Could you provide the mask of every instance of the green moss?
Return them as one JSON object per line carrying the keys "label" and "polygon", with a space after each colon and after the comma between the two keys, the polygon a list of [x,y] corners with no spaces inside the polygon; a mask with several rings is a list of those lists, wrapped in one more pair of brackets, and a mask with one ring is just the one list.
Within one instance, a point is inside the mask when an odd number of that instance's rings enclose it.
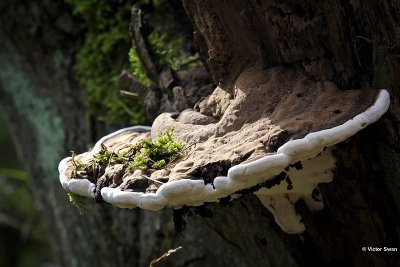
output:
{"label": "green moss", "polygon": [[116,153],[113,151],[108,150],[106,146],[102,144],[100,152],[94,155],[92,159],[89,164],[90,168],[94,168],[98,166],[102,166],[105,167],[111,165],[117,164],[121,164],[125,163],[130,160],[130,156],[131,157],[133,153],[131,149],[131,148],[127,151],[123,151],[119,153]]}
{"label": "green moss", "polygon": [[141,124],[145,123],[143,104],[138,100],[127,99],[120,96],[119,91],[119,75],[123,69],[128,69],[130,65],[127,56],[126,56],[131,46],[131,42],[128,28],[130,17],[131,1],[121,0],[100,1],[92,0],[67,0],[74,8],[75,13],[79,15],[84,19],[87,26],[87,32],[81,49],[77,55],[76,69],[80,83],[87,88],[87,95],[89,106],[89,114],[103,120],[113,123],[124,123]]}
{"label": "green moss", "polygon": [[[154,55],[154,60],[157,60],[161,66],[167,66],[176,71],[183,69],[190,69],[202,66],[202,62],[198,59],[186,52],[185,45],[187,42],[186,38],[183,34],[171,35],[173,38],[169,37],[166,33],[161,33],[154,31],[149,36],[149,40],[150,47]],[[141,63],[138,55],[134,47],[131,47],[129,54],[129,59],[131,66],[131,74],[136,77],[138,81],[147,86],[151,86],[152,82],[147,75]]]}
{"label": "green moss", "polygon": [[86,167],[81,161],[75,159],[75,154],[72,150],[72,158],[71,160],[74,167],[71,173],[71,178],[77,178],[77,175],[79,171],[84,171]]}
{"label": "green moss", "polygon": [[[135,2],[123,0],[100,1],[94,0],[65,0],[73,6],[75,13],[79,15],[84,19],[87,26],[87,32],[81,49],[78,53],[76,67],[80,83],[86,87],[89,106],[89,114],[103,120],[114,123],[124,123],[141,124],[145,123],[145,114],[142,101],[122,98],[119,93],[119,75],[123,69],[129,69],[134,76],[143,84],[148,86],[159,81],[151,81],[145,71],[135,50],[132,46],[128,28],[130,19],[130,9]],[[161,66],[169,66],[173,69],[192,68],[202,65],[201,61],[194,58],[188,51],[188,37],[181,33],[176,33],[176,26],[168,2],[163,0],[157,1],[142,0],[136,2],[147,7],[151,6],[152,12],[147,14],[155,30],[149,35],[148,40],[155,61],[159,62]]]}
{"label": "green moss", "polygon": [[[176,71],[186,69],[196,68],[203,65],[202,61],[196,57],[192,55],[190,49],[192,30],[188,31],[182,27],[182,21],[177,21],[176,12],[179,12],[174,5],[170,5],[167,1],[160,0],[158,1],[151,1],[151,5],[152,13],[145,13],[145,17],[149,22],[153,29],[147,38],[149,54],[150,54],[154,63],[158,66],[162,68],[167,66]],[[152,82],[147,76],[134,47],[132,47],[129,53],[129,57],[131,65],[131,72],[140,82],[148,86],[151,85]],[[143,3],[148,1],[142,1]],[[159,81],[153,81],[156,83]]]}
{"label": "green moss", "polygon": [[176,141],[172,138],[174,130],[173,129],[170,131],[166,131],[164,135],[158,134],[154,142],[148,139],[144,139],[139,142],[137,150],[138,151],[128,169],[129,172],[133,169],[139,169],[143,170],[152,169],[160,169],[170,162],[172,162],[182,156],[181,152],[183,147],[183,143],[179,141]]}
{"label": "green moss", "polygon": [[67,194],[68,198],[71,203],[78,209],[80,214],[82,214],[85,212],[86,200],[87,198],[70,192],[68,193]]}
{"label": "green moss", "polygon": [[149,36],[149,42],[160,63],[164,66],[166,65],[170,67],[175,71],[180,70],[183,66],[187,64],[186,68],[193,68],[201,66],[202,62],[191,55],[186,51],[185,46],[188,41],[184,34],[170,34],[169,36],[165,33],[160,33],[154,30]]}
{"label": "green moss", "polygon": [[135,145],[128,146],[120,152],[118,153],[109,150],[103,145],[100,151],[90,160],[88,164],[83,164],[79,161],[75,159],[74,152],[72,156],[72,162],[74,167],[71,173],[71,178],[82,178],[79,172],[83,172],[86,175],[93,174],[94,170],[103,170],[104,174],[105,167],[114,165],[115,164],[124,164],[126,167],[125,171],[130,172],[136,169],[146,171],[149,169],[160,169],[169,163],[178,159],[182,156],[183,142],[172,139],[174,130],[173,129],[164,133],[163,135],[158,134],[154,141],[147,139],[143,139]]}
{"label": "green moss", "polygon": [[129,61],[131,65],[131,67],[130,69],[133,76],[138,79],[139,82],[147,86],[149,86],[153,83],[152,82],[147,75],[140,60],[138,55],[136,51],[132,46],[129,52]]}
{"label": "green moss", "polygon": [[[173,129],[169,131],[166,131],[164,135],[158,134],[154,142],[148,139],[143,139],[135,145],[129,145],[120,152],[118,153],[108,150],[106,146],[102,145],[101,150],[90,159],[89,163],[85,164],[76,159],[74,154],[72,151],[72,163],[74,167],[71,173],[71,179],[88,179],[93,182],[98,181],[100,177],[104,175],[106,168],[115,164],[123,164],[123,169],[125,173],[133,171],[137,169],[144,171],[151,169],[161,169],[169,163],[174,161],[182,156],[183,142],[179,141],[173,140]],[[78,208],[81,215],[85,210],[85,201],[86,197],[71,193],[67,193],[69,200],[74,206]],[[109,177],[105,176],[107,180]]]}

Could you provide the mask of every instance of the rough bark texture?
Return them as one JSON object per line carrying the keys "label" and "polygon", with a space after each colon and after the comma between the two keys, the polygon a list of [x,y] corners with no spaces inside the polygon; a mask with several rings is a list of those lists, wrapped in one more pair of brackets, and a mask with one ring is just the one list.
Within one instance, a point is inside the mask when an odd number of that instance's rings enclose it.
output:
{"label": "rough bark texture", "polygon": [[[285,244],[279,255],[288,253],[293,260],[292,265],[308,265],[312,263],[319,265],[349,265],[362,266],[366,263],[375,266],[399,264],[397,254],[361,252],[361,248],[373,244],[377,246],[399,247],[399,165],[398,144],[399,100],[397,88],[399,84],[399,14],[400,3],[396,1],[226,1],[187,1],[184,4],[195,26],[198,41],[203,47],[213,77],[225,91],[232,92],[232,83],[249,64],[257,62],[266,69],[278,65],[302,68],[304,74],[314,81],[332,81],[342,89],[374,87],[388,89],[392,97],[392,103],[389,113],[379,122],[338,147],[336,151],[338,162],[334,182],[321,186],[325,202],[325,210],[312,216],[302,204],[297,206],[304,219],[307,229],[304,234],[286,239],[283,234],[280,239]],[[253,243],[240,246],[248,266],[274,266],[273,259],[276,255],[273,251],[263,254],[256,240],[248,241],[255,235],[265,235],[265,239],[273,248],[277,244],[268,242],[274,238],[265,227],[254,233],[255,227],[250,230],[238,232],[236,227],[221,227],[219,220],[208,220],[210,226],[234,244],[244,244],[238,240],[245,240]],[[248,207],[228,219],[249,220],[243,214],[253,215],[258,207]],[[259,249],[257,261],[252,261],[254,249]],[[243,221],[237,225],[247,225]]]}
{"label": "rough bark texture", "polygon": [[288,235],[282,232],[256,198],[249,196],[233,201],[229,206],[211,205],[207,207],[214,215],[209,218],[190,218],[183,238],[173,232],[170,209],[157,213],[116,209],[106,205],[90,205],[86,214],[82,216],[68,203],[67,198],[58,181],[57,162],[71,150],[82,151],[93,141],[89,137],[103,134],[92,130],[83,116],[85,105],[82,90],[73,78],[73,58],[79,46],[82,29],[77,18],[72,17],[70,9],[60,1],[3,1],[0,5],[0,102],[7,115],[23,160],[31,177],[31,181],[46,222],[56,255],[64,266],[146,266],[150,260],[179,245],[185,248],[169,258],[168,266],[331,266],[395,266],[400,264],[398,253],[384,252],[376,253],[360,251],[363,246],[394,247],[400,248],[399,214],[400,208],[400,98],[398,89],[400,76],[400,28],[400,2],[392,0],[378,1],[289,1],[212,1],[184,1],[185,7],[195,26],[197,41],[208,62],[214,81],[229,92],[233,82],[249,63],[258,63],[265,68],[280,65],[300,67],[311,80],[320,81],[331,80],[343,89],[372,87],[388,89],[392,97],[391,109],[380,121],[337,148],[338,165],[333,183],[320,186],[325,202],[325,209],[317,214],[310,214],[301,202],[297,207],[307,227],[306,232],[300,235]]}

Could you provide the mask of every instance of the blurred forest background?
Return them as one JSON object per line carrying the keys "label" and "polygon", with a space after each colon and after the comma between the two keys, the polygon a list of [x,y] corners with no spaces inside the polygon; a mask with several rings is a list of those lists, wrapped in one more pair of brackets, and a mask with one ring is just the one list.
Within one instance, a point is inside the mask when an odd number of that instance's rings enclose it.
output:
{"label": "blurred forest background", "polygon": [[32,191],[29,185],[29,180],[23,166],[19,160],[16,150],[14,146],[11,134],[8,130],[4,116],[0,111],[0,149],[2,153],[0,153],[0,266],[13,266],[24,267],[35,266],[48,267],[52,266],[52,256],[45,230],[41,222]]}
{"label": "blurred forest background", "polygon": [[[72,62],[76,77],[82,87],[82,92],[86,97],[88,112],[85,116],[86,120],[91,120],[96,127],[103,127],[96,132],[117,128],[121,125],[142,124],[148,124],[141,102],[119,96],[119,77],[122,69],[127,69],[138,77],[140,81],[147,85],[152,83],[143,71],[138,57],[133,48],[129,30],[132,4],[138,3],[152,13],[153,20],[159,24],[169,19],[166,10],[180,1],[171,1],[172,5],[168,5],[163,1],[136,1],[116,0],[108,1],[86,0],[66,0],[64,4],[56,3],[63,6],[72,13],[79,26],[75,32],[81,46],[76,52],[76,60]],[[55,266],[51,248],[30,186],[30,180],[20,160],[12,139],[13,135],[9,130],[1,106],[0,111],[0,165],[0,267],[33,267],[37,266],[44,267]],[[172,62],[172,58],[179,58],[177,50],[173,50],[174,46],[182,47],[185,37],[180,35],[171,42],[166,43],[166,35],[160,27],[152,37],[152,42],[170,64],[179,64]],[[0,10],[14,8],[19,11],[25,8],[36,15],[38,21],[46,21],[44,16],[48,15],[47,11],[34,8],[38,6],[18,1],[0,1]],[[53,51],[53,60],[59,59],[62,65],[62,55],[60,51]],[[61,26],[70,27],[68,18],[61,18]],[[47,27],[39,24],[35,27]]]}
{"label": "blurred forest background", "polygon": [[[33,1],[29,2],[0,0],[0,14],[16,13],[11,18],[0,15],[0,21],[3,25],[5,35],[9,30],[11,39],[27,35],[29,40],[33,40],[38,50],[43,50],[55,65],[68,75],[68,79],[76,81],[75,98],[63,100],[74,106],[87,112],[80,115],[82,120],[90,129],[81,126],[80,131],[82,135],[76,146],[81,148],[83,143],[88,147],[104,134],[124,126],[141,124],[150,125],[142,100],[120,96],[120,89],[125,89],[120,80],[122,69],[134,76],[142,85],[155,88],[154,77],[149,77],[142,65],[131,39],[130,27],[132,6],[136,4],[145,12],[149,25],[149,46],[152,50],[152,56],[159,68],[167,66],[174,71],[202,67],[191,41],[193,30],[180,1],[148,0],[131,1],[127,0],[85,0]],[[0,266],[32,267],[37,266],[56,266],[51,252],[59,249],[51,247],[44,227],[41,223],[40,213],[35,203],[35,197],[30,185],[31,181],[25,169],[25,165],[19,161],[17,151],[13,144],[13,133],[9,131],[2,107],[0,107],[0,182]],[[28,92],[21,76],[16,85],[17,90],[8,92],[22,98],[21,112],[29,120],[32,114],[29,110],[31,97],[22,96]],[[16,73],[2,67],[0,71],[0,77],[9,81]],[[21,17],[34,21],[28,28]],[[45,115],[46,103],[39,107],[41,115]],[[0,46],[4,48],[8,46],[7,40],[0,40]],[[45,118],[42,123],[53,123],[53,118]],[[83,135],[90,132],[89,141]],[[68,47],[67,43],[71,43],[78,46]],[[31,62],[25,60],[23,64],[35,64]]]}

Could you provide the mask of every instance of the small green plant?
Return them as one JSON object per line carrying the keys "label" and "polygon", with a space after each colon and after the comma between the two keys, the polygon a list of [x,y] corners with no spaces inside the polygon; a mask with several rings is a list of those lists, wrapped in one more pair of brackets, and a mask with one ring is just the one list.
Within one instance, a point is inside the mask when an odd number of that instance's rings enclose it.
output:
{"label": "small green plant", "polygon": [[135,145],[130,145],[118,153],[111,151],[104,145],[101,146],[101,150],[96,154],[93,157],[88,164],[84,164],[75,158],[74,152],[72,152],[72,163],[74,167],[71,173],[71,178],[83,178],[78,175],[80,171],[93,174],[94,170],[105,169],[105,167],[114,165],[115,164],[123,164],[129,167],[125,170],[128,172],[137,169],[144,171],[151,169],[160,169],[169,163],[174,161],[182,156],[183,142],[175,140],[173,138],[174,128],[162,134],[158,134],[154,141],[147,139],[143,139]]}
{"label": "small green plant", "polygon": [[[118,151],[112,151],[102,144],[100,151],[96,154],[85,164],[75,158],[74,152],[72,152],[72,160],[73,168],[71,174],[71,179],[87,179],[96,184],[96,190],[104,186],[105,179],[112,180],[109,175],[105,176],[106,168],[118,164],[123,164],[122,171],[126,173],[131,172],[137,169],[144,171],[155,169],[162,169],[169,163],[183,156],[182,152],[184,143],[173,139],[174,128],[162,134],[158,134],[154,141],[147,139],[142,139],[135,145],[129,145]],[[86,198],[72,193],[67,193],[71,203],[78,208],[81,214],[84,212]]]}
{"label": "small green plant", "polygon": [[67,194],[68,198],[71,203],[78,209],[80,214],[83,214],[85,211],[86,201],[86,197],[82,196],[70,192],[68,193]]}
{"label": "small green plant", "polygon": [[154,142],[148,139],[144,139],[140,141],[137,145],[137,151],[138,151],[128,169],[129,170],[136,169],[140,169],[145,171],[149,169],[161,169],[167,164],[181,157],[182,155],[183,142],[179,141],[173,140],[173,136],[174,128],[169,131],[167,130],[164,135],[158,134],[156,137]]}
{"label": "small green plant", "polygon": [[100,152],[93,156],[92,164],[95,164],[99,165],[104,166],[112,165],[118,163],[123,163],[124,160],[123,159],[122,155],[120,155],[116,153],[113,151],[108,150],[106,146],[102,144]]}
{"label": "small green plant", "polygon": [[71,178],[77,178],[77,175],[79,171],[84,171],[86,167],[87,166],[80,161],[75,159],[75,155],[74,151],[71,151],[72,155],[72,159],[71,160],[74,167],[71,173]]}

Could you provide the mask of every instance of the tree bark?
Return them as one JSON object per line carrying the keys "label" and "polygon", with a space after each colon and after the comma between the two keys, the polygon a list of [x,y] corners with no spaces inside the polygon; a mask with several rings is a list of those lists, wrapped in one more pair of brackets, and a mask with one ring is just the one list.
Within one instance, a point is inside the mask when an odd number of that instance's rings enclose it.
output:
{"label": "tree bark", "polygon": [[325,210],[312,215],[302,202],[295,206],[303,219],[307,229],[302,235],[286,235],[275,223],[271,214],[250,194],[225,206],[214,204],[206,206],[214,215],[208,218],[190,217],[182,237],[174,232],[170,208],[157,213],[134,210],[122,210],[106,205],[90,205],[82,216],[70,205],[58,180],[57,163],[71,151],[83,151],[108,129],[97,122],[91,124],[83,115],[86,109],[83,90],[75,80],[73,66],[75,53],[79,48],[84,28],[80,21],[62,1],[0,1],[0,101],[6,113],[23,161],[31,177],[32,187],[43,215],[54,251],[63,266],[144,266],[169,249],[182,245],[183,249],[170,257],[163,265],[172,266],[398,266],[400,262],[397,252],[363,252],[361,247],[399,247],[400,175],[400,101],[398,89],[400,76],[399,41],[400,2],[388,0],[374,1],[304,1],[184,0],[184,6],[195,27],[196,39],[208,63],[214,82],[229,92],[234,79],[250,64],[255,62],[266,68],[281,65],[298,67],[313,81],[333,80],[341,89],[374,87],[388,89],[392,100],[389,112],[378,122],[336,148],[337,164],[334,181],[320,186],[325,202]]}
{"label": "tree bark", "polygon": [[[324,197],[325,209],[317,214],[311,215],[303,203],[298,203],[297,208],[303,219],[307,229],[305,233],[295,236],[288,236],[267,223],[270,215],[261,210],[260,206],[255,199],[244,200],[229,210],[213,207],[217,216],[205,222],[228,240],[240,252],[248,266],[316,266],[339,265],[364,266],[366,261],[370,266],[384,266],[400,264],[396,254],[363,252],[362,247],[374,246],[399,247],[399,241],[399,149],[399,96],[397,88],[399,84],[399,14],[400,3],[396,1],[200,1],[183,0],[184,5],[194,25],[196,34],[214,79],[225,91],[231,91],[233,81],[250,64],[256,63],[266,68],[280,65],[297,68],[312,81],[332,81],[344,90],[354,88],[361,90],[368,87],[388,88],[392,98],[390,110],[380,121],[336,148],[337,164],[334,181],[320,186]],[[221,216],[227,224],[221,224]]]}

